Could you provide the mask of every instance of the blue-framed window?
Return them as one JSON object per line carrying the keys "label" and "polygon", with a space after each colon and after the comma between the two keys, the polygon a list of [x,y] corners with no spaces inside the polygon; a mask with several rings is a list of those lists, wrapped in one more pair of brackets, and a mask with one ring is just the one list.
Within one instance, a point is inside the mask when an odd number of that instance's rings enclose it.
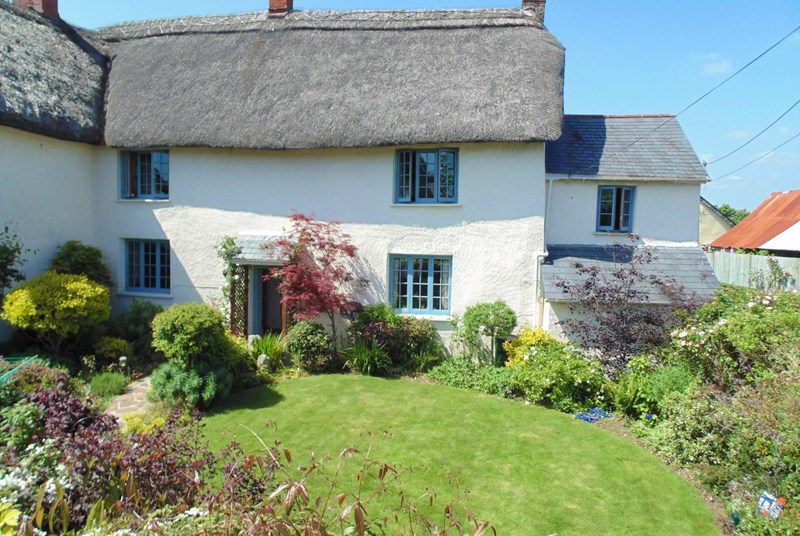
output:
{"label": "blue-framed window", "polygon": [[452,257],[433,256],[393,255],[390,259],[391,280],[390,285],[390,302],[395,310],[402,313],[433,314],[447,314],[450,310],[452,287]]}
{"label": "blue-framed window", "polygon": [[169,199],[169,151],[123,151],[120,156],[121,182],[121,197],[131,199]]}
{"label": "blue-framed window", "polygon": [[632,229],[632,220],[634,201],[635,187],[627,186],[598,186],[598,193],[597,224],[597,231],[624,232],[630,232]]}
{"label": "blue-framed window", "polygon": [[126,291],[161,293],[169,293],[171,288],[170,277],[170,251],[169,242],[165,240],[153,240],[129,239],[125,241],[126,255],[125,265]]}
{"label": "blue-framed window", "polygon": [[397,151],[396,159],[395,202],[400,203],[419,204],[456,203],[458,191],[458,151],[454,149],[402,149]]}

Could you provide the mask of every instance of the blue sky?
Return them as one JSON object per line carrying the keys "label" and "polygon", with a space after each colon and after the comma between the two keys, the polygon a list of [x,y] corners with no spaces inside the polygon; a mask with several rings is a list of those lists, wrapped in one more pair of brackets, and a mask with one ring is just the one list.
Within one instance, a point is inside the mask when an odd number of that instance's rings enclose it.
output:
{"label": "blue sky", "polygon": [[[769,0],[760,2],[737,0],[548,0],[545,25],[566,46],[565,113],[610,114],[677,113],[800,25],[800,0]],[[700,158],[709,162],[733,150],[765,128],[800,99],[800,29],[780,45],[677,118]],[[89,28],[133,20],[265,10],[269,0],[145,0],[122,2],[103,0],[60,0],[61,17],[74,24]],[[729,176],[704,185],[702,195],[715,204],[727,203],[738,208],[752,209],[772,192],[800,188],[800,136],[773,153]],[[377,0],[295,0],[295,10],[517,7],[520,3],[494,0],[397,0],[393,3]],[[739,168],[800,133],[800,104],[747,147],[707,168],[712,180]]]}

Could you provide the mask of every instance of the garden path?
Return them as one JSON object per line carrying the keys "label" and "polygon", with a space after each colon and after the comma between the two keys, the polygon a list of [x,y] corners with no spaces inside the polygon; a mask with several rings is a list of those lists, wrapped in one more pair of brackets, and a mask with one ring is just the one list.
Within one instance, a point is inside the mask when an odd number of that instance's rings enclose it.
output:
{"label": "garden path", "polygon": [[124,415],[136,412],[147,411],[151,404],[147,399],[146,395],[150,388],[150,378],[149,376],[133,382],[127,386],[125,393],[112,400],[105,413],[115,416],[122,423]]}

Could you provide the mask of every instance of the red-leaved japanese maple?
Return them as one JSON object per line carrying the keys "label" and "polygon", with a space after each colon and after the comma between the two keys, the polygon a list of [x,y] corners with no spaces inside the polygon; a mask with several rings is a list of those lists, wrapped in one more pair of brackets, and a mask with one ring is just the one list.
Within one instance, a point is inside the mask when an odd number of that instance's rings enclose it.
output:
{"label": "red-leaved japanese maple", "polygon": [[288,235],[271,243],[269,247],[273,248],[284,263],[281,267],[270,270],[268,277],[277,278],[282,299],[292,320],[312,320],[323,314],[330,320],[335,353],[338,347],[335,319],[336,313],[347,313],[353,310],[355,292],[368,286],[368,280],[353,274],[352,259],[356,257],[357,248],[350,242],[350,236],[341,232],[339,222],[316,221],[313,216],[301,213],[293,213],[290,217],[292,225]]}

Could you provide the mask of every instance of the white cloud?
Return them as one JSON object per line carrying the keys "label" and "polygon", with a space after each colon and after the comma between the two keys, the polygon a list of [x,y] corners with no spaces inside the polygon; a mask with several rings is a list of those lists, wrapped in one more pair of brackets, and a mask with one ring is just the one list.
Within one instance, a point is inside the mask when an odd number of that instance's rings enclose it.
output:
{"label": "white cloud", "polygon": [[721,54],[716,52],[699,55],[693,55],[691,59],[696,62],[702,64],[702,74],[706,76],[716,76],[728,73],[732,68],[732,63],[730,59],[726,58]]}
{"label": "white cloud", "polygon": [[792,128],[784,126],[777,128],[777,134],[783,139],[787,139],[794,135],[794,132]]}
{"label": "white cloud", "polygon": [[743,128],[726,133],[726,138],[737,139],[745,139],[751,137],[752,133],[749,129]]}

